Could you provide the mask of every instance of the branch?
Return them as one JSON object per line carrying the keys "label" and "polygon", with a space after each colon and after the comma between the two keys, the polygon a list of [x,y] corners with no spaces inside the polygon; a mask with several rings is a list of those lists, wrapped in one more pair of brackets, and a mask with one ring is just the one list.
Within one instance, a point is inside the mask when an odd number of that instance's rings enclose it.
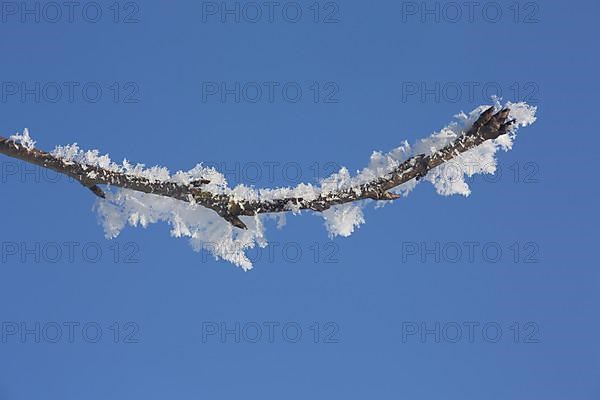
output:
{"label": "branch", "polygon": [[482,113],[470,129],[450,144],[430,155],[420,154],[405,161],[385,175],[377,178],[368,183],[333,192],[321,193],[316,199],[310,200],[292,197],[269,200],[238,200],[227,194],[217,194],[201,188],[210,181],[202,179],[185,185],[173,182],[152,180],[134,175],[65,160],[31,146],[27,146],[4,137],[0,137],[0,153],[46,168],[73,178],[101,198],[105,198],[105,194],[99,185],[110,185],[145,193],[174,198],[183,201],[195,203],[214,211],[234,226],[243,229],[247,228],[239,217],[268,213],[278,213],[293,210],[310,210],[321,212],[333,206],[367,199],[392,201],[401,197],[389,191],[413,179],[418,180],[426,176],[430,170],[487,141],[508,133],[515,121],[508,120],[510,110],[507,108],[495,113],[492,106]]}

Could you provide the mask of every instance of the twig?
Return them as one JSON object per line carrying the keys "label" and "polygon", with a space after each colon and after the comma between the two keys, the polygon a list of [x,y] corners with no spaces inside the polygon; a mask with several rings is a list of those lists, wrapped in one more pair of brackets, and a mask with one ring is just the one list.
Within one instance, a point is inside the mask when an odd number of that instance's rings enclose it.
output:
{"label": "twig", "polygon": [[141,192],[174,198],[182,201],[193,202],[213,210],[230,223],[238,228],[248,229],[239,216],[253,216],[258,214],[287,212],[291,209],[322,212],[333,206],[367,199],[392,201],[401,197],[389,191],[413,179],[422,179],[430,170],[487,141],[508,133],[514,121],[508,120],[509,112],[507,108],[495,113],[492,106],[482,113],[470,129],[450,144],[430,155],[417,155],[403,162],[386,175],[365,184],[337,191],[323,193],[313,200],[305,200],[301,198],[285,198],[270,200],[238,200],[227,194],[216,194],[201,188],[210,181],[202,179],[186,185],[171,182],[155,181],[137,176],[64,160],[42,150],[27,147],[4,137],[0,137],[0,153],[64,174],[78,181],[102,199],[106,197],[99,185],[110,185]]}

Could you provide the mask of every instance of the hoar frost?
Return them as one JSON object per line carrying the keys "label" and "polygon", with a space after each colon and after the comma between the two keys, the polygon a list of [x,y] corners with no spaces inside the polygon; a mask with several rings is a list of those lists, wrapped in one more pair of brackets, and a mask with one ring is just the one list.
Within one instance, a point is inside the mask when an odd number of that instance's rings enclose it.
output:
{"label": "hoar frost", "polygon": [[24,130],[22,134],[17,133],[13,135],[11,135],[8,139],[15,143],[22,146],[28,150],[32,150],[35,146],[35,142],[30,136],[28,128],[24,129]]}
{"label": "hoar frost", "polygon": [[[122,164],[113,163],[108,155],[100,155],[97,150],[87,151],[81,150],[76,144],[56,147],[52,154],[66,162],[74,162],[129,174],[155,181],[173,182],[185,185],[202,178],[211,181],[202,189],[213,193],[227,194],[238,200],[270,200],[290,197],[311,200],[321,195],[367,183],[390,172],[401,163],[418,154],[432,154],[454,141],[466,132],[488,106],[480,106],[468,114],[462,113],[455,116],[456,120],[441,130],[411,145],[407,142],[387,153],[373,152],[367,167],[353,175],[345,168],[323,180],[317,185],[303,183],[293,188],[257,189],[243,185],[230,188],[224,175],[213,168],[208,168],[200,164],[188,172],[179,171],[173,174],[163,167],[146,168],[143,164],[132,165],[125,159]],[[193,250],[210,252],[217,259],[226,260],[246,270],[252,269],[252,264],[245,252],[257,246],[266,247],[268,243],[266,239],[264,221],[271,217],[267,214],[242,218],[248,230],[237,229],[210,209],[170,198],[123,189],[119,189],[112,193],[107,193],[107,199],[98,199],[96,207],[107,238],[116,238],[126,225],[146,227],[157,222],[165,222],[170,225],[172,237],[188,237]],[[508,103],[504,106],[510,109],[510,118],[516,120],[512,132],[484,143],[431,170],[423,180],[432,183],[438,194],[446,196],[456,194],[468,196],[471,190],[464,178],[477,174],[494,174],[497,166],[495,155],[498,150],[511,150],[518,128],[532,124],[535,120],[536,108],[523,103]],[[357,202],[334,206],[320,214],[330,237],[351,235],[365,220],[363,210],[371,200]],[[23,134],[12,135],[10,139],[30,150],[35,144],[26,129]],[[419,182],[414,179],[391,190],[406,197]],[[301,213],[290,203],[289,212]],[[278,228],[286,222],[283,215],[279,220]],[[495,108],[499,110],[503,106],[496,100]]]}

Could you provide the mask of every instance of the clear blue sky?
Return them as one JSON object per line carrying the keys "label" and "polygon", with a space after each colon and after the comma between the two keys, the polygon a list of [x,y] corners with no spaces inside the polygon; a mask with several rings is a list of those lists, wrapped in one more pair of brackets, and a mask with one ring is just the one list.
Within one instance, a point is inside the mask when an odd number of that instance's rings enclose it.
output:
{"label": "clear blue sky", "polygon": [[[248,181],[260,165],[259,187],[314,180],[316,164],[324,176],[335,162],[356,169],[364,166],[372,150],[389,150],[405,139],[412,141],[446,125],[455,112],[471,110],[500,88],[506,100],[529,100],[539,105],[538,122],[522,131],[512,152],[499,154],[502,173],[495,183],[475,177],[470,198],[437,196],[430,185],[421,185],[405,201],[366,213],[367,223],[350,238],[330,240],[318,216],[291,217],[281,232],[271,225],[267,234],[276,247],[264,252],[251,273],[192,251],[184,239],[171,239],[166,225],[126,229],[116,241],[106,242],[93,210],[94,196],[74,184],[0,156],[2,212],[0,282],[0,399],[165,399],[219,398],[536,399],[597,399],[600,395],[597,246],[598,242],[597,130],[598,1],[480,2],[471,13],[431,2],[421,11],[419,2],[320,2],[318,16],[310,2],[299,2],[303,17],[295,24],[295,5],[281,1],[269,23],[269,8],[264,5],[260,19],[252,7],[241,8],[239,24],[208,2],[118,2],[118,16],[110,2],[98,2],[102,14],[94,24],[96,5],[83,2],[71,12],[38,4],[40,22],[36,24],[35,4],[4,2],[0,21],[0,132],[5,136],[28,127],[42,149],[73,142],[136,161],[187,170],[201,160],[221,163],[231,170],[230,181]],[[240,101],[207,92],[225,82],[230,90],[240,83]],[[272,102],[265,90],[256,102],[255,83],[275,82]],[[264,163],[275,166],[272,180]],[[475,242],[472,259],[466,243]],[[292,103],[299,86],[303,95]],[[299,326],[303,335],[292,343]],[[263,335],[254,342],[258,325]],[[293,179],[299,166],[302,179]],[[455,340],[457,325],[463,335]]]}

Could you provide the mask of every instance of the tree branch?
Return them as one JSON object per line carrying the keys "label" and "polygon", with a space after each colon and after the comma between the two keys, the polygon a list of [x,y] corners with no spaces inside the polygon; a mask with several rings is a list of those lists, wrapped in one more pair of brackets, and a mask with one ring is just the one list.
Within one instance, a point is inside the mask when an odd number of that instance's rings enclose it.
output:
{"label": "tree branch", "polygon": [[509,112],[507,108],[495,113],[491,107],[482,113],[470,129],[450,144],[430,155],[420,154],[405,161],[387,174],[365,184],[333,192],[323,193],[313,200],[292,197],[270,200],[238,200],[227,194],[216,194],[201,188],[210,181],[202,179],[186,185],[149,179],[133,175],[64,160],[53,155],[35,148],[31,148],[6,138],[0,136],[0,153],[49,169],[73,178],[101,198],[107,197],[99,185],[110,185],[141,192],[174,198],[181,201],[192,202],[213,210],[230,223],[238,228],[247,229],[246,225],[241,221],[240,216],[253,216],[258,214],[286,212],[292,209],[322,212],[333,206],[367,199],[392,201],[400,198],[390,190],[414,179],[418,180],[426,176],[430,170],[483,143],[508,133],[514,121],[508,120]]}

